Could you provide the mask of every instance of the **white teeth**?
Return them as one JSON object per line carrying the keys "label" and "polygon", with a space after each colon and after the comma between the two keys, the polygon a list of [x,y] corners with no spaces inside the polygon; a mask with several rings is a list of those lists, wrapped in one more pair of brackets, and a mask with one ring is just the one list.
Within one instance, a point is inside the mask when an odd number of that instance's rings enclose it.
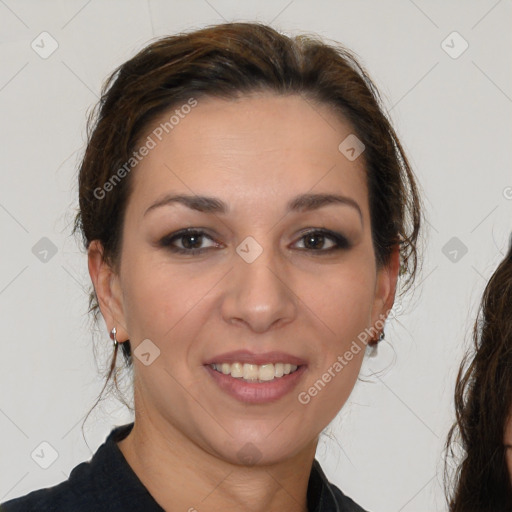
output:
{"label": "white teeth", "polygon": [[249,364],[244,364],[243,367],[243,378],[246,380],[254,380],[258,379],[259,375],[259,369],[257,365]]}
{"label": "white teeth", "polygon": [[261,365],[236,363],[231,364],[227,363],[210,364],[212,368],[226,375],[230,374],[233,378],[243,378],[244,380],[266,382],[283,376],[293,372],[297,369],[297,365],[293,365],[289,363],[278,363],[274,364],[270,363]]}
{"label": "white teeth", "polygon": [[[242,364],[238,363],[235,363],[231,365],[230,373],[232,377],[241,378],[243,377],[243,368]],[[228,364],[230,363],[225,363]]]}
{"label": "white teeth", "polygon": [[258,376],[259,380],[268,381],[273,380],[275,376],[275,372],[274,365],[272,364],[267,364],[265,365],[261,365],[259,369]]}

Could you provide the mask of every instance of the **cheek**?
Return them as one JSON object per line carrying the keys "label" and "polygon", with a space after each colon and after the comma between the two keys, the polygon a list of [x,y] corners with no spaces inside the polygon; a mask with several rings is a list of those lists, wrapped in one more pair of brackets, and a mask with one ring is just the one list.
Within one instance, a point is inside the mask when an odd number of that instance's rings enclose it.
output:
{"label": "cheek", "polygon": [[506,460],[508,471],[509,476],[509,480],[511,483],[512,485],[512,449],[506,449]]}
{"label": "cheek", "polygon": [[157,262],[150,251],[138,249],[128,239],[123,250],[121,275],[123,294],[124,313],[130,335],[137,344],[137,339],[156,337],[162,329],[171,327],[173,318],[179,315],[181,309],[185,307],[186,300],[183,293],[183,285],[178,268],[162,264],[162,260]]}
{"label": "cheek", "polygon": [[319,315],[336,334],[341,335],[345,338],[348,334],[353,335],[355,331],[369,327],[373,303],[375,284],[375,276],[372,272],[372,269],[361,266],[352,265],[341,268],[336,272],[330,271],[310,285],[305,285],[305,292],[315,304],[315,308]]}
{"label": "cheek", "polygon": [[164,322],[170,323],[169,313],[174,310],[180,303],[177,299],[178,291],[169,285],[167,280],[173,281],[172,276],[159,271],[158,267],[148,267],[140,258],[136,264],[126,264],[126,276],[123,280],[123,285],[125,313],[128,328],[132,337],[153,337],[163,326]]}
{"label": "cheek", "polygon": [[375,334],[370,330],[375,282],[375,278],[371,264],[366,267],[354,264],[339,270],[335,275],[331,272],[323,278],[316,279],[314,286],[303,286],[302,291],[303,297],[309,297],[303,302],[309,302],[310,308],[314,313],[314,321],[318,327],[317,336],[314,341],[315,347],[314,363],[309,384],[316,382],[320,379],[319,387],[326,383],[327,392],[317,393],[323,397],[317,402],[331,401],[331,406],[326,409],[332,409],[334,403],[341,406],[348,397],[358,376],[366,348],[366,344]]}
{"label": "cheek", "polygon": [[161,255],[150,252],[130,253],[128,245],[123,263],[122,276],[124,309],[128,330],[135,339],[154,338],[156,344],[171,343],[183,325],[187,324],[193,335],[194,328],[200,329],[200,323],[196,322],[191,325],[190,318],[198,316],[209,299],[208,293],[222,283],[222,277],[227,272],[225,268],[201,268],[192,264],[174,264]]}

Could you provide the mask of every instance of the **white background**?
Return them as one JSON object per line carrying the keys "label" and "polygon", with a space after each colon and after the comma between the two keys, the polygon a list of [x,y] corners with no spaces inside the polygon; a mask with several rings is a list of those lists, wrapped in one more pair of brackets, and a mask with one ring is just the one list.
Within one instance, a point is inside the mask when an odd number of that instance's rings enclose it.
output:
{"label": "white background", "polygon": [[[510,0],[450,1],[326,1],[291,0],[240,2],[231,0],[29,1],[1,0],[0,5],[0,109],[2,150],[0,154],[0,316],[2,333],[0,387],[0,502],[64,480],[75,465],[89,458],[113,427],[131,421],[129,413],[112,400],[97,408],[85,425],[86,445],[81,430],[82,421],[102,386],[97,364],[105,367],[110,341],[102,324],[98,344],[107,348],[95,362],[86,293],[89,283],[85,257],[70,234],[77,201],[76,169],[85,142],[85,121],[88,110],[95,104],[104,78],[154,37],[233,20],[260,20],[288,33],[313,32],[342,43],[354,50],[375,80],[422,185],[429,223],[422,269],[414,295],[398,305],[399,318],[390,322],[378,358],[365,361],[364,374],[383,369],[366,383],[360,381],[331,431],[335,439],[322,438],[317,455],[329,478],[363,507],[375,512],[426,512],[446,510],[442,487],[442,448],[453,417],[452,395],[456,372],[485,282],[504,255],[512,225],[512,69],[512,5]],[[47,469],[39,468],[29,454],[45,440],[58,451],[58,459]],[[58,43],[58,49],[45,60],[31,48],[31,42],[46,30]],[[441,43],[455,30],[470,46],[455,60],[445,52]],[[57,246],[57,253],[45,263],[32,254],[32,246],[46,236]],[[467,247],[467,253],[453,263],[441,250],[453,236]],[[457,51],[463,43],[456,35],[444,42]]]}

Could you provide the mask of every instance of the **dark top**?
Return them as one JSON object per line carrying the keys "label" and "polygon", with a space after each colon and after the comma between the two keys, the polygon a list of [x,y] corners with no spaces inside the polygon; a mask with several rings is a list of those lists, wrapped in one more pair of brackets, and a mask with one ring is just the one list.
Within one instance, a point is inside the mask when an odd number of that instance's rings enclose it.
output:
{"label": "dark top", "polygon": [[[72,470],[68,479],[52,487],[35,490],[23,496],[0,504],[0,512],[64,512],[68,511],[79,512],[103,511],[114,512],[161,512],[165,510],[157,503],[144,486],[130,466],[116,443],[126,437],[134,425],[133,422],[113,429],[104,442],[97,450],[90,461],[81,463]],[[315,458],[310,475],[307,493],[308,511],[313,512],[366,512],[327,480],[317,460]]]}

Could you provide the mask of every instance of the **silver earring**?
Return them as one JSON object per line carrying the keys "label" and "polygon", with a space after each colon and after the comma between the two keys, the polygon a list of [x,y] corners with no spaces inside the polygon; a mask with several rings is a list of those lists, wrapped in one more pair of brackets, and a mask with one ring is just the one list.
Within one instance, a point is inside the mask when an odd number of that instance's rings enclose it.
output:
{"label": "silver earring", "polygon": [[117,347],[118,343],[116,336],[117,331],[116,328],[117,327],[113,327],[110,333],[110,337],[113,341],[113,345],[114,349]]}
{"label": "silver earring", "polygon": [[381,341],[384,340],[385,336],[384,330],[383,332],[382,330],[377,341],[371,346],[369,356],[370,357],[374,358],[378,356],[378,346]]}

